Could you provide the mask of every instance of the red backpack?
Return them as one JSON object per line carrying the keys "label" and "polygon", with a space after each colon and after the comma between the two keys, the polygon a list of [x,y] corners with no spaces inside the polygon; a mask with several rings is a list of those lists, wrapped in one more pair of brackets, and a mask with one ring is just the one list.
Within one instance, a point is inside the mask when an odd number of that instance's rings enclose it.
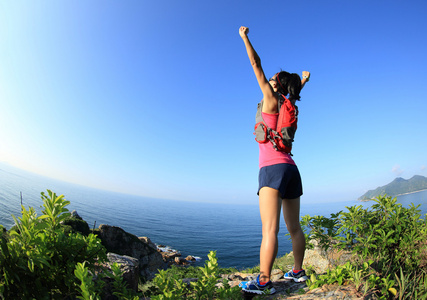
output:
{"label": "red backpack", "polygon": [[269,141],[272,143],[275,150],[291,154],[292,145],[297,127],[298,106],[294,105],[283,94],[279,94],[278,108],[279,114],[276,130],[272,129],[266,125],[262,117],[262,111],[263,101],[259,102],[256,115],[255,136],[255,140],[259,143],[265,143]]}

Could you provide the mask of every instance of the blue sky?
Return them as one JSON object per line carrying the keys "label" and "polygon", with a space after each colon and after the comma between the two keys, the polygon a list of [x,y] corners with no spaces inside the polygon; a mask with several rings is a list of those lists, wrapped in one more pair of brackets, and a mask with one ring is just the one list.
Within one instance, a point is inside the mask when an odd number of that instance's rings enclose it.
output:
{"label": "blue sky", "polygon": [[253,135],[254,117],[257,103],[262,97],[237,29],[242,25],[250,28],[249,36],[262,61],[267,77],[282,69],[292,72],[310,71],[313,77],[301,93],[300,116],[293,154],[302,175],[306,203],[356,199],[366,191],[388,183],[398,176],[408,179],[416,174],[427,176],[426,136],[427,122],[427,38],[427,1],[228,1],[144,1],[0,1],[0,160],[20,168],[54,178],[97,188],[158,198],[195,201],[257,203],[258,148]]}

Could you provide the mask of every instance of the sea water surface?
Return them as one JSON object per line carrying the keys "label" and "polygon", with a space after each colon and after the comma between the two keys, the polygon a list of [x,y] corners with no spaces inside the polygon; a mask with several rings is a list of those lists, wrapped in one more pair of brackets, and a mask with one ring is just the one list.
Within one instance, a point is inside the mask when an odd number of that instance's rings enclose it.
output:
{"label": "sea water surface", "polygon": [[[90,227],[97,227],[101,224],[107,224],[120,227],[137,236],[148,236],[154,243],[168,246],[181,252],[183,256],[190,255],[200,257],[202,265],[210,250],[216,250],[219,263],[221,267],[234,267],[241,269],[258,265],[259,261],[259,248],[261,240],[261,225],[257,203],[252,205],[222,204],[164,200],[111,192],[86,187],[58,181],[31,173],[0,163],[0,224],[8,229],[15,224],[11,215],[20,216],[21,192],[23,204],[26,208],[33,207],[40,213],[42,202],[39,194],[49,189],[58,194],[63,194],[71,203],[68,207],[69,211],[76,210],[83,219],[87,221]],[[329,217],[333,213],[344,210],[346,206],[361,205],[368,207],[374,202],[366,202],[350,201],[326,203],[313,203],[305,204],[302,199],[301,215],[321,215]],[[422,214],[427,214],[427,191],[398,196],[398,201],[407,207],[410,203],[421,204]],[[282,220],[279,236],[279,256],[283,255],[292,251],[291,244],[284,222]]]}

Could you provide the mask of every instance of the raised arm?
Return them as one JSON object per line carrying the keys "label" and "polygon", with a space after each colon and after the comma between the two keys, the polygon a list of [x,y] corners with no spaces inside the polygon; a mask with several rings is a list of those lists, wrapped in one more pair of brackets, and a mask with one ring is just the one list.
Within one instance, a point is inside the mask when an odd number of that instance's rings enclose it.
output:
{"label": "raised arm", "polygon": [[310,78],[310,72],[306,71],[303,71],[302,73],[301,88],[302,89],[309,80]]}
{"label": "raised arm", "polygon": [[248,56],[259,85],[263,94],[263,98],[264,102],[263,109],[264,112],[277,112],[277,99],[274,92],[265,75],[261,65],[261,60],[252,45],[248,38],[249,28],[243,26],[239,28],[239,33],[245,45]]}

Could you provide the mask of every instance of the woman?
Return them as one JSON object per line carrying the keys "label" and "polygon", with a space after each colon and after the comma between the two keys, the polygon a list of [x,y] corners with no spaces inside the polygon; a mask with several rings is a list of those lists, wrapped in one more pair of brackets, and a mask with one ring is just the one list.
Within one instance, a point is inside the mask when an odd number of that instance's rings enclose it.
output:
{"label": "woman", "polygon": [[[278,237],[281,207],[283,206],[283,213],[287,228],[291,236],[294,258],[294,267],[283,277],[299,282],[305,281],[307,277],[302,267],[305,249],[305,238],[299,222],[300,206],[300,197],[302,193],[302,185],[300,175],[297,167],[289,153],[276,151],[271,142],[259,143],[259,162],[260,166],[259,179],[259,203],[262,226],[262,241],[260,249],[260,274],[255,280],[239,283],[243,290],[252,293],[263,294],[267,291],[274,294],[275,290],[270,280],[271,270],[278,251]],[[276,74],[268,80],[265,76],[260,59],[250,42],[248,36],[249,28],[241,26],[239,30],[240,35],[243,40],[254,72],[263,95],[262,116],[267,126],[275,130],[278,118],[278,103],[282,96],[288,96],[288,100],[294,105],[296,100],[300,99],[299,94],[302,88],[309,79],[310,73],[304,70],[302,81],[298,74],[291,74],[283,71]]]}

